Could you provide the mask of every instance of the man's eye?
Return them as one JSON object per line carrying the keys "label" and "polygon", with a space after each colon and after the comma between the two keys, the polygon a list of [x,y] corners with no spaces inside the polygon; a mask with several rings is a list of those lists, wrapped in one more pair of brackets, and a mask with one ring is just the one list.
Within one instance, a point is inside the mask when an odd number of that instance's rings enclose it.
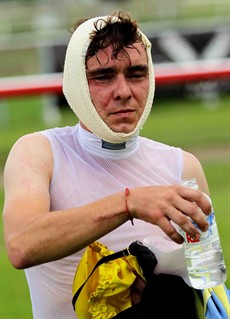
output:
{"label": "man's eye", "polygon": [[102,76],[97,76],[93,79],[101,81],[109,79],[109,76],[107,75],[100,75]]}
{"label": "man's eye", "polygon": [[93,77],[93,80],[100,82],[105,82],[110,80],[114,77],[113,76],[108,74],[103,74],[105,75],[98,75]]}
{"label": "man's eye", "polygon": [[129,78],[136,79],[141,79],[146,77],[146,73],[132,73],[128,75]]}

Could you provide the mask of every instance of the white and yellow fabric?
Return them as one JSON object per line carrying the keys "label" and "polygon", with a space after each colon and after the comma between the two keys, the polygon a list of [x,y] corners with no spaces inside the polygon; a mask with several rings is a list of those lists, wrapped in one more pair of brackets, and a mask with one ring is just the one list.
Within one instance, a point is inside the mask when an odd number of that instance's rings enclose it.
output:
{"label": "white and yellow fabric", "polygon": [[[73,284],[73,297],[83,283],[88,279],[81,292],[75,304],[75,309],[79,319],[108,319],[112,318],[122,311],[132,306],[130,296],[130,287],[133,283],[138,273],[144,280],[143,274],[138,264],[136,257],[131,255],[116,259],[101,265],[94,271],[93,275],[88,278],[97,262],[103,257],[114,253],[101,243],[96,242],[87,247],[76,272]],[[229,300],[229,293],[224,284],[215,287],[202,290],[194,290],[199,319],[230,319]]]}

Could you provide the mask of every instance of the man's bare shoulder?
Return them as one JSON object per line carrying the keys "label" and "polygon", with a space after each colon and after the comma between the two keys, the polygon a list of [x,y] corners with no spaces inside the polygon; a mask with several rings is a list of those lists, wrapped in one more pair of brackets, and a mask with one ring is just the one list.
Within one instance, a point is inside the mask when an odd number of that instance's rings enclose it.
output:
{"label": "man's bare shoulder", "polygon": [[191,153],[186,151],[183,151],[184,164],[183,175],[183,179],[187,180],[188,179],[194,178],[196,179],[200,189],[204,192],[208,194],[209,193],[207,181],[201,163],[197,157]]}
{"label": "man's bare shoulder", "polygon": [[39,132],[37,132],[33,133],[27,134],[19,138],[15,143],[11,149],[9,156],[13,153],[14,153],[14,155],[22,153],[28,157],[29,153],[34,154],[38,153],[42,155],[44,153],[49,154],[51,150],[50,142],[46,136]]}
{"label": "man's bare shoulder", "polygon": [[35,133],[30,133],[22,136],[17,140],[13,146],[13,148],[15,147],[19,147],[28,146],[29,144],[33,144],[34,146],[35,147],[38,143],[38,145],[43,144],[41,145],[47,144],[48,146],[49,142],[48,139],[45,135],[40,132],[33,132]]}
{"label": "man's bare shoulder", "polygon": [[45,170],[49,175],[52,173],[53,161],[53,157],[50,143],[47,137],[41,133],[37,132],[35,133],[31,133],[23,136],[18,139],[13,146],[10,151],[6,163],[5,168],[5,172],[12,171],[19,174],[18,170],[22,170],[30,172],[43,169],[45,173]]}

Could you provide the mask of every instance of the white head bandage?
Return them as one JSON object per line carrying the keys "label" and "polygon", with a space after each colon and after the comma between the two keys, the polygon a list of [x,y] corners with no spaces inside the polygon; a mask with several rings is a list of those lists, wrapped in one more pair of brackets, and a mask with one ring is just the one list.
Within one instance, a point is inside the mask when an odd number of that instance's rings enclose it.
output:
{"label": "white head bandage", "polygon": [[[151,110],[155,87],[154,80],[154,74],[151,53],[151,43],[143,33],[139,30],[142,37],[143,44],[145,45],[148,59],[149,77],[149,91],[145,108],[141,117],[134,130],[129,133],[118,133],[111,130],[101,118],[98,114],[91,100],[86,74],[85,56],[90,43],[91,42],[90,35],[95,29],[94,23],[100,20],[100,29],[105,26],[105,22],[109,17],[107,16],[90,19],[80,25],[73,34],[69,42],[66,54],[63,78],[63,92],[70,106],[77,116],[91,132],[105,141],[112,143],[122,143],[137,135],[144,124]],[[114,17],[114,23],[120,18]]]}

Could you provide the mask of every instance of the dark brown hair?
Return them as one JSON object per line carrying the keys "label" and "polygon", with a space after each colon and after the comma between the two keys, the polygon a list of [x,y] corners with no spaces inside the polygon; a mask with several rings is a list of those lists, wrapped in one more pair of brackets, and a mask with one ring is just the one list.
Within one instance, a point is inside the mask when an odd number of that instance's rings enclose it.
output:
{"label": "dark brown hair", "polygon": [[[107,20],[99,19],[94,23],[95,29],[90,35],[91,42],[88,48],[86,55],[86,61],[92,57],[96,55],[99,50],[107,48],[111,44],[113,48],[113,57],[117,58],[119,52],[124,51],[125,53],[125,48],[129,48],[133,46],[134,43],[142,43],[142,37],[138,30],[138,26],[136,21],[131,19],[131,17],[127,13],[119,12],[118,14],[113,13]],[[77,22],[74,28],[75,31],[79,25],[88,20],[89,19],[82,19]],[[101,24],[102,20],[105,24],[103,28],[101,28]],[[114,17],[118,18],[118,22],[114,22]]]}

